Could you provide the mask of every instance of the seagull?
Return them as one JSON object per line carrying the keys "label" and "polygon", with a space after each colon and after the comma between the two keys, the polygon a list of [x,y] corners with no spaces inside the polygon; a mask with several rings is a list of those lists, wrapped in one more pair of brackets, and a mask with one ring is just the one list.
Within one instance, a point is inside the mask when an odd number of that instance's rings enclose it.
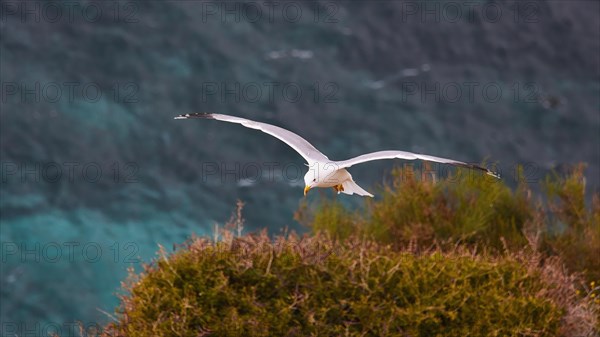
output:
{"label": "seagull", "polygon": [[304,177],[305,186],[304,191],[304,197],[312,188],[333,188],[338,193],[373,197],[373,195],[359,186],[353,179],[347,168],[362,163],[376,160],[397,158],[408,160],[422,160],[470,168],[479,170],[499,179],[499,175],[481,166],[439,157],[396,150],[373,152],[342,161],[335,161],[331,160],[306,140],[295,133],[274,125],[228,115],[211,113],[192,113],[179,115],[174,119],[211,119],[240,124],[246,127],[259,130],[281,140],[301,155],[307,161],[308,171]]}

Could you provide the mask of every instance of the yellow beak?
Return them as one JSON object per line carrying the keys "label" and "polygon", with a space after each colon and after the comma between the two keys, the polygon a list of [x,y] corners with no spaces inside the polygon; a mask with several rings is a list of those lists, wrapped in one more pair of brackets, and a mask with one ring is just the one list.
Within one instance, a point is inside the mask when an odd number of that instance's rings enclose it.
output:
{"label": "yellow beak", "polygon": [[304,191],[304,196],[306,196],[308,192],[311,188],[310,186],[305,186]]}

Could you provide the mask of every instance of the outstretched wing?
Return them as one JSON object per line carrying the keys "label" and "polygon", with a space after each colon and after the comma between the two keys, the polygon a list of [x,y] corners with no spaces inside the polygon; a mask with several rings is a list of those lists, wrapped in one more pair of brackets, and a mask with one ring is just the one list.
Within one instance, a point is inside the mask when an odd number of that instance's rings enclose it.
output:
{"label": "outstretched wing", "polygon": [[240,124],[246,127],[262,131],[275,137],[287,144],[297,152],[310,164],[317,161],[328,161],[329,159],[306,140],[294,133],[285,129],[272,125],[254,121],[238,117],[220,114],[206,113],[193,113],[191,114],[185,114],[175,117],[175,119],[189,119],[193,118],[212,119]]}
{"label": "outstretched wing", "polygon": [[419,159],[421,160],[441,163],[448,164],[470,168],[481,170],[494,177],[500,178],[498,174],[489,170],[486,168],[479,165],[466,163],[449,159],[426,155],[402,151],[380,151],[362,155],[343,161],[335,162],[341,168],[347,168],[354,165],[365,162],[383,159],[392,159],[396,158],[410,160],[415,160]]}

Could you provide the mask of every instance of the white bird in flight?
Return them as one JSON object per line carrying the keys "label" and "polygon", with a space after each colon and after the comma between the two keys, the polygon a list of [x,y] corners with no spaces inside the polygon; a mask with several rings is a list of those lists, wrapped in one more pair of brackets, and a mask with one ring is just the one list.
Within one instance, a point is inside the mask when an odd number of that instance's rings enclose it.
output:
{"label": "white bird in flight", "polygon": [[240,124],[246,127],[259,130],[278,138],[296,151],[307,161],[308,171],[304,177],[305,186],[304,191],[305,197],[309,190],[317,187],[324,188],[333,187],[337,192],[351,195],[355,193],[361,196],[374,196],[358,186],[346,169],[357,164],[375,160],[396,158],[410,160],[421,160],[466,167],[481,170],[492,176],[499,178],[497,174],[484,167],[444,158],[402,151],[382,151],[365,154],[344,161],[333,161],[300,136],[292,132],[277,126],[228,115],[208,113],[179,114],[175,119],[190,119],[194,118],[207,119],[212,119]]}

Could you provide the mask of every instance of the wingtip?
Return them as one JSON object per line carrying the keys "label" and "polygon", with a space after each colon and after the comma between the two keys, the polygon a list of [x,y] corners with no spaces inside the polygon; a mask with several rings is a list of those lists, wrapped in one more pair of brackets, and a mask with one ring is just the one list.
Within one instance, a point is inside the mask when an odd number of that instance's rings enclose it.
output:
{"label": "wingtip", "polygon": [[204,112],[202,113],[194,113],[182,114],[175,117],[173,118],[176,119],[182,119],[199,118],[210,119],[214,119],[213,115],[212,113],[208,113]]}
{"label": "wingtip", "polygon": [[469,167],[477,169],[482,171],[486,173],[486,174],[498,179],[501,179],[500,173],[492,171],[481,165],[475,164],[470,164]]}

